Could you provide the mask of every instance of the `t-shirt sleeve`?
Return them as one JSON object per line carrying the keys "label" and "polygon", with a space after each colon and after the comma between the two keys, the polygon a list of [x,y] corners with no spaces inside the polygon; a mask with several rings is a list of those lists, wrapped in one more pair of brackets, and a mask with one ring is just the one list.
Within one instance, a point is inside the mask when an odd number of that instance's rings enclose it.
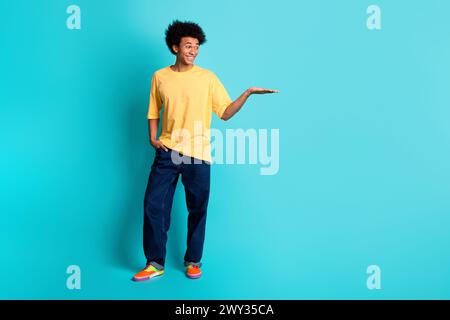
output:
{"label": "t-shirt sleeve", "polygon": [[223,85],[217,76],[214,73],[212,81],[212,109],[215,114],[220,118],[222,118],[222,116],[225,110],[232,102],[232,101],[228,93]]}
{"label": "t-shirt sleeve", "polygon": [[158,81],[156,75],[157,74],[154,74],[151,81],[150,97],[147,118],[150,119],[159,119],[160,117],[160,113],[162,106],[162,100],[159,92],[158,85]]}

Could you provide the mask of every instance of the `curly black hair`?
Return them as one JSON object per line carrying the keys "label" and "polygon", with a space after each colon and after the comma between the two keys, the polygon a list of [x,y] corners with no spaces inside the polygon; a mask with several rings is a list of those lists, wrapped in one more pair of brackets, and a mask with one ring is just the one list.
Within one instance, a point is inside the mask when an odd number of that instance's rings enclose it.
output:
{"label": "curly black hair", "polygon": [[196,38],[199,42],[199,46],[206,42],[206,38],[204,33],[201,27],[196,23],[188,21],[184,22],[178,20],[174,20],[168,27],[165,32],[165,40],[168,47],[172,54],[176,55],[176,52],[174,52],[172,46],[175,45],[179,45],[182,37],[189,37]]}

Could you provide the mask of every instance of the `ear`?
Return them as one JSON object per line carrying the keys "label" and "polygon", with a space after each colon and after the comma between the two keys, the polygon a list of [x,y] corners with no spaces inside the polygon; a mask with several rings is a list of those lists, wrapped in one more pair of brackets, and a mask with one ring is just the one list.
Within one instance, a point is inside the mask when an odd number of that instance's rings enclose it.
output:
{"label": "ear", "polygon": [[172,45],[172,48],[174,52],[178,53],[179,49],[180,48],[176,45]]}

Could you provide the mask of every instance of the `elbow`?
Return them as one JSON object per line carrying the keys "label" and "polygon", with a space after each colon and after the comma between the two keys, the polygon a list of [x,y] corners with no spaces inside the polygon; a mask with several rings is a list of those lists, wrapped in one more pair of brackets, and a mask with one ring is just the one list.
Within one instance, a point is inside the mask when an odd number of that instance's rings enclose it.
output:
{"label": "elbow", "polygon": [[229,105],[225,109],[222,114],[221,119],[225,121],[229,120],[233,115],[233,113],[230,109],[231,104]]}
{"label": "elbow", "polygon": [[227,113],[226,111],[222,114],[221,119],[221,120],[226,121],[230,119],[230,117]]}

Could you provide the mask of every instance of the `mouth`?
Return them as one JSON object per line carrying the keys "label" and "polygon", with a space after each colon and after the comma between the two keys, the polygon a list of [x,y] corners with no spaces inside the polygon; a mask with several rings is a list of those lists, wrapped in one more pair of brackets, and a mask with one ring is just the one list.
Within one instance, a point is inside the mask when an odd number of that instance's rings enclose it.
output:
{"label": "mouth", "polygon": [[189,61],[194,61],[195,57],[196,56],[186,56],[186,59]]}

